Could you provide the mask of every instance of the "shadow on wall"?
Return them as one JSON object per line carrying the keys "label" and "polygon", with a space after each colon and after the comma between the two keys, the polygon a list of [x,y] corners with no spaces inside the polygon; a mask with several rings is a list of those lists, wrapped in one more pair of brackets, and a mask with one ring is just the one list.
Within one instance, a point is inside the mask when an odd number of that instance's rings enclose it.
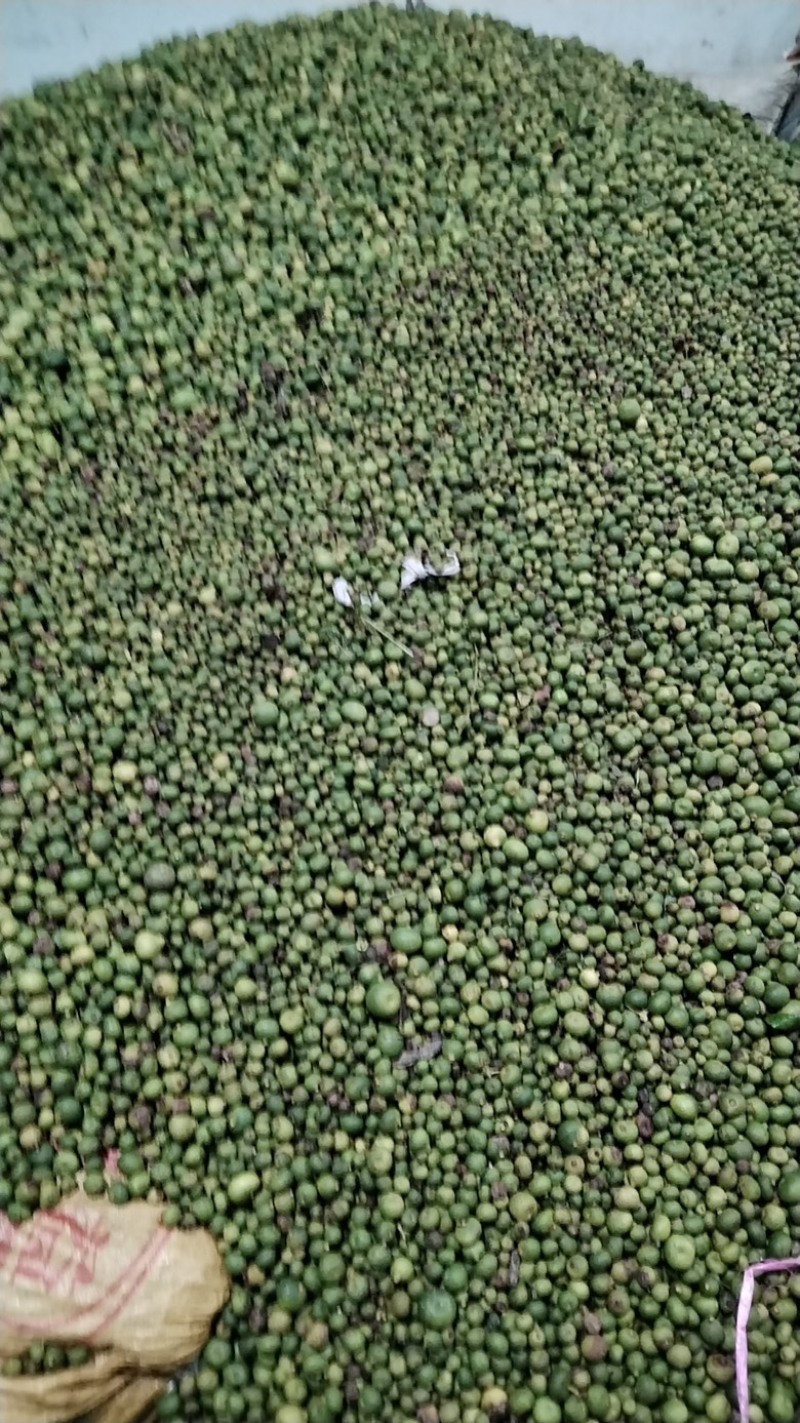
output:
{"label": "shadow on wall", "polygon": [[[577,35],[591,45],[614,52],[626,63],[640,57],[653,71],[693,79],[716,97],[729,97],[724,86],[738,81],[739,91],[730,101],[749,108],[747,84],[775,82],[782,56],[797,30],[797,0],[646,0],[498,0],[489,7],[493,15],[562,38]],[[106,61],[132,56],[148,44],[177,35],[225,28],[242,20],[269,22],[292,13],[313,14],[330,7],[315,0],[138,0],[128,5],[119,0],[2,0],[0,7],[0,97],[28,92],[38,81],[70,76]],[[450,8],[440,0],[428,0],[439,8]]]}

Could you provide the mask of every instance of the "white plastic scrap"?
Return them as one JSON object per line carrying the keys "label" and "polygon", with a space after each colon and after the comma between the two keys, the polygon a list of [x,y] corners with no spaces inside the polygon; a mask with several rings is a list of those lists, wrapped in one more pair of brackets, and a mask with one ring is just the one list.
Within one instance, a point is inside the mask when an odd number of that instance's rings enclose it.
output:
{"label": "white plastic scrap", "polygon": [[[334,581],[332,585],[333,596],[340,605],[352,609],[355,605],[355,595],[353,587],[344,576],[339,576]],[[366,611],[378,605],[380,601],[377,591],[361,592],[358,598],[362,610]]]}
{"label": "white plastic scrap", "polygon": [[461,569],[460,561],[455,551],[450,551],[446,556],[445,560],[439,569],[435,570],[436,576],[443,577],[452,577],[457,575]]}
{"label": "white plastic scrap", "polygon": [[401,577],[401,591],[405,591],[419,581],[426,579],[432,571],[427,564],[410,554],[403,562]]}
{"label": "white plastic scrap", "polygon": [[454,577],[460,572],[461,565],[458,556],[454,551],[449,551],[441,565],[437,566],[427,560],[422,560],[414,555],[408,555],[403,561],[400,586],[402,591],[406,591],[416,583],[432,577]]}
{"label": "white plastic scrap", "polygon": [[[360,593],[358,598],[363,623],[371,628],[387,641],[396,645],[409,657],[414,658],[415,651],[366,615],[368,610],[380,604],[379,594],[374,591]],[[332,590],[335,600],[343,607],[350,609],[355,607],[355,590],[345,577],[340,575],[333,581]]]}
{"label": "white plastic scrap", "polygon": [[353,591],[350,584],[343,576],[339,576],[334,581],[332,587],[333,596],[339,604],[350,609],[354,606],[353,599]]}

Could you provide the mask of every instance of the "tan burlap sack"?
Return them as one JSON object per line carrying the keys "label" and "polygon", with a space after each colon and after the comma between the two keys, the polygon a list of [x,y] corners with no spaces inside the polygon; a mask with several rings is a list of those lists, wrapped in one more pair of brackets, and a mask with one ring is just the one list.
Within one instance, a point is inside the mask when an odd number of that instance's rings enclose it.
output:
{"label": "tan burlap sack", "polygon": [[15,1227],[0,1213],[0,1359],[15,1357],[37,1342],[84,1346],[95,1350],[92,1362],[70,1369],[33,1376],[0,1378],[0,1420],[4,1423],[65,1423],[87,1417],[94,1423],[135,1423],[148,1417],[155,1403],[168,1386],[171,1374],[192,1360],[206,1344],[212,1320],[227,1300],[229,1284],[215,1241],[208,1232],[168,1230],[161,1223],[161,1207],[140,1201],[118,1206],[76,1192],[53,1210],[37,1212],[28,1223]]}

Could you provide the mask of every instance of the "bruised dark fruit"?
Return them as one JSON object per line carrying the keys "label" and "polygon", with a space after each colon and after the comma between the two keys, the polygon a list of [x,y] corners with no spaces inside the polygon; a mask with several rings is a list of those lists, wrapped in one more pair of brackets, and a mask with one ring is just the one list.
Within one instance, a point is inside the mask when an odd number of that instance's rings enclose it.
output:
{"label": "bruised dark fruit", "polygon": [[[732,1418],[733,1313],[743,1266],[800,1249],[798,626],[800,611],[796,234],[798,160],[731,109],[595,52],[479,19],[367,8],[169,44],[0,108],[0,1205],[15,1222],[74,1188],[164,1202],[168,1222],[207,1226],[222,1243],[234,1290],[205,1353],[160,1404],[160,1416],[189,1420],[603,1423],[725,1423]],[[781,1421],[798,1407],[797,1283],[761,1286],[751,1332],[753,1420]],[[436,571],[400,591],[406,556]]]}

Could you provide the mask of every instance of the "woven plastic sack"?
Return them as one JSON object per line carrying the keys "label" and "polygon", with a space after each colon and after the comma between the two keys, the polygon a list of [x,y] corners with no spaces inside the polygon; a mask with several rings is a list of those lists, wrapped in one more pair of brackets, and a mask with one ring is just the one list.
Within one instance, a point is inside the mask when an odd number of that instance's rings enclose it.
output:
{"label": "woven plastic sack", "polygon": [[212,1321],[226,1301],[230,1286],[214,1239],[204,1230],[172,1231],[161,1224],[161,1207],[140,1201],[118,1206],[76,1192],[51,1211],[40,1211],[19,1227],[0,1214],[0,1360],[21,1355],[35,1342],[86,1346],[94,1351],[93,1359],[85,1365],[35,1376],[0,1377],[0,1420],[4,1423],[65,1423],[84,1418],[94,1423],[136,1423],[148,1417],[175,1372],[190,1362],[206,1344]]}

